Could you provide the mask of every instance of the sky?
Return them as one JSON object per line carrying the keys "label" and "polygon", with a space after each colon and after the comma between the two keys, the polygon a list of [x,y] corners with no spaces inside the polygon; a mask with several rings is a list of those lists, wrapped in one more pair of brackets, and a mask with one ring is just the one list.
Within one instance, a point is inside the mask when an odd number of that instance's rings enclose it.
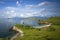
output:
{"label": "sky", "polygon": [[20,17],[31,17],[36,16],[45,17],[58,16],[60,17],[60,0],[0,0],[0,18],[7,18]]}

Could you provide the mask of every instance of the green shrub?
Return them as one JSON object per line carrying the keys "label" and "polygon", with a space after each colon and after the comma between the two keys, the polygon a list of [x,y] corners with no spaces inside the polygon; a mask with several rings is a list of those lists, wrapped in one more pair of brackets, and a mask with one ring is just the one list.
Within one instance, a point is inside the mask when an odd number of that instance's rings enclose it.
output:
{"label": "green shrub", "polygon": [[50,27],[47,28],[48,31],[55,31],[56,29],[50,26]]}

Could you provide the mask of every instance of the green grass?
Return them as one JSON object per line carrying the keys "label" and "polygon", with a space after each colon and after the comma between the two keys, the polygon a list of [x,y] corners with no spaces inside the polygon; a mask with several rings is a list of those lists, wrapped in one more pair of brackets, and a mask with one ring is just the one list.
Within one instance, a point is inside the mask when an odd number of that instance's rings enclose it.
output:
{"label": "green grass", "polygon": [[50,23],[53,23],[55,25],[60,25],[60,17],[50,17],[52,18],[48,18],[46,21]]}
{"label": "green grass", "polygon": [[56,30],[52,31],[49,31],[48,28],[44,28],[40,29],[40,32],[39,29],[28,29],[24,28],[26,29],[18,27],[24,32],[24,36],[22,37],[17,37],[16,40],[60,40],[60,25],[54,25],[50,26],[52,27]]}

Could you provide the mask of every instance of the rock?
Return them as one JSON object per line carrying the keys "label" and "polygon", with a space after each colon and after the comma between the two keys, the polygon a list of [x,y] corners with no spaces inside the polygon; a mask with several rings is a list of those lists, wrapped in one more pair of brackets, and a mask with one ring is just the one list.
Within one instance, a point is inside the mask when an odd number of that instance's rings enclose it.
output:
{"label": "rock", "polygon": [[15,38],[19,36],[21,37],[25,34],[23,34],[23,31],[22,31],[16,27],[14,25],[9,31],[9,32],[14,31],[17,33],[13,36],[12,36],[10,40],[14,40]]}

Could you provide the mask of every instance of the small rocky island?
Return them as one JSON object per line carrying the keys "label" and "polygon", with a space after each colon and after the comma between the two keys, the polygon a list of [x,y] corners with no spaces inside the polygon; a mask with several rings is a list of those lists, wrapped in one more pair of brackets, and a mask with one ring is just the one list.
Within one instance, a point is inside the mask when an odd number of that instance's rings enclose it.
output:
{"label": "small rocky island", "polygon": [[39,25],[44,24],[49,24],[47,21],[43,20],[38,20],[38,23]]}

